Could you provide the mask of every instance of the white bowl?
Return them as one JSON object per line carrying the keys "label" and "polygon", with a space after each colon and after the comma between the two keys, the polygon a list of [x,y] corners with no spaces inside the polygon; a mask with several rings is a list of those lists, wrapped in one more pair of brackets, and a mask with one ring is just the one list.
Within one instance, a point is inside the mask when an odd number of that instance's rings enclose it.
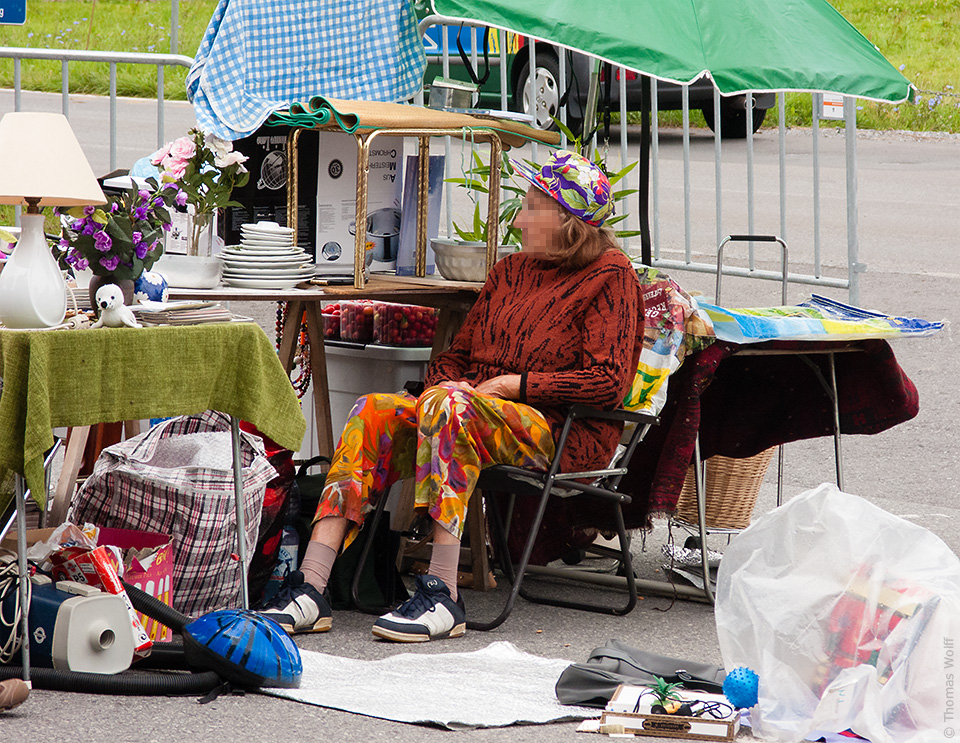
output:
{"label": "white bowl", "polygon": [[[467,242],[450,239],[439,238],[431,240],[431,246],[434,252],[437,269],[443,277],[449,280],[479,282],[485,281],[487,275],[486,262],[486,244],[479,242]],[[502,245],[498,247],[497,260],[516,251],[516,247],[511,245]]]}
{"label": "white bowl", "polygon": [[187,256],[164,253],[154,264],[151,270],[165,277],[169,287],[178,288],[190,288],[205,289],[214,288],[219,285],[222,271],[222,260],[218,257]]}

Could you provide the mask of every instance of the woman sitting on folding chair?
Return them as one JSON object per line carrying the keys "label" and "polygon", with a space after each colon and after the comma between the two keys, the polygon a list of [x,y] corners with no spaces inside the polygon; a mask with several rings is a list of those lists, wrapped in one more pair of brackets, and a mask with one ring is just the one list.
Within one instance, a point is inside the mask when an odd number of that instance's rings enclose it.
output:
{"label": "woman sitting on folding chair", "polygon": [[[603,222],[614,213],[610,183],[599,167],[575,153],[557,151],[538,172],[512,160],[516,173],[531,182],[515,224],[522,232],[522,250],[497,262],[449,350],[435,357],[427,371],[424,391],[418,399],[406,394],[370,394],[358,399],[343,432],[329,472],[303,563],[262,611],[291,633],[328,631],[332,613],[323,593],[339,548],[354,537],[375,502],[396,480],[415,476],[415,504],[433,518],[433,547],[428,575],[418,576],[415,596],[374,623],[373,635],[393,641],[415,642],[463,635],[466,619],[456,580],[466,510],[481,468],[497,464],[547,468],[555,453],[554,436],[563,424],[565,404],[582,403],[611,410],[619,405],[636,372],[642,340],[643,303],[637,274]],[[581,471],[607,465],[620,437],[620,423],[597,420],[576,420],[564,453],[563,470]]]}

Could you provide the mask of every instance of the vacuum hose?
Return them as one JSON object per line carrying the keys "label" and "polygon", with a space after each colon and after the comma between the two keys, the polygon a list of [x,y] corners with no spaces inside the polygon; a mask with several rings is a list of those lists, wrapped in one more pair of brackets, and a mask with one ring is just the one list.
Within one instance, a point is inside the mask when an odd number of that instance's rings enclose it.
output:
{"label": "vacuum hose", "polygon": [[177,633],[181,633],[183,629],[189,622],[189,618],[185,615],[146,592],[124,581],[123,585],[134,607],[139,611],[149,616]]}
{"label": "vacuum hose", "polygon": [[[159,674],[130,671],[112,675],[66,671],[44,668],[31,668],[31,681],[36,688],[59,691],[134,696],[205,694],[223,683],[218,674],[211,671],[196,673]],[[0,679],[22,677],[22,668],[14,666],[0,666]]]}
{"label": "vacuum hose", "polygon": [[[223,679],[214,671],[166,673],[162,674],[148,673],[133,669],[117,674],[84,673],[43,668],[31,668],[31,681],[36,688],[59,691],[136,696],[204,694],[224,684]],[[125,588],[135,608],[179,633],[189,621],[188,617],[134,586],[124,583]],[[182,643],[156,643],[149,657],[138,663],[138,669],[188,670]],[[0,666],[0,680],[22,676],[22,666]]]}

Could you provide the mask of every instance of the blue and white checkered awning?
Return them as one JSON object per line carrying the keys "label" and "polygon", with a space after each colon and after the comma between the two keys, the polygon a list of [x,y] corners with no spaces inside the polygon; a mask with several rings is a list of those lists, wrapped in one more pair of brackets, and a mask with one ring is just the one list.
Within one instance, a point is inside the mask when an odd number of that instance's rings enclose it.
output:
{"label": "blue and white checkered awning", "polygon": [[187,92],[194,105],[199,126],[226,139],[238,139],[256,130],[273,111],[320,94],[338,99],[396,102],[411,98],[421,89],[426,60],[410,0],[220,0],[196,55],[196,61],[187,78]]}

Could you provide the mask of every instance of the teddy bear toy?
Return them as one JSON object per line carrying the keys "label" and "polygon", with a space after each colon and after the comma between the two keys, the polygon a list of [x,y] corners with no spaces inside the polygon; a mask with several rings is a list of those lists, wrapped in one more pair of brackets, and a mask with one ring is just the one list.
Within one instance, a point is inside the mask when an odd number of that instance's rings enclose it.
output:
{"label": "teddy bear toy", "polygon": [[143,327],[136,319],[132,310],[125,306],[123,293],[120,287],[114,284],[107,284],[100,287],[97,291],[95,297],[100,316],[98,320],[94,323],[93,328],[108,327],[121,327],[125,326],[137,328]]}

